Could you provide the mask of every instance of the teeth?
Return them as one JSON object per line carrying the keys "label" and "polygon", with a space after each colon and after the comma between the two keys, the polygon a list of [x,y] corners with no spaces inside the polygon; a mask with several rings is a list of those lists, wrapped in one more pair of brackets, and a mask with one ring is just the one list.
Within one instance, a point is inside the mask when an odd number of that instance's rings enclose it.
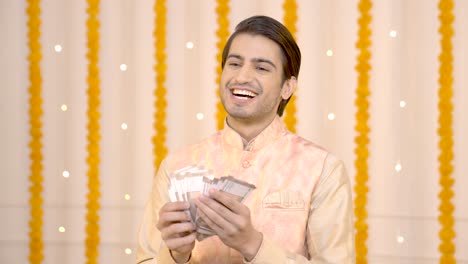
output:
{"label": "teeth", "polygon": [[233,94],[237,95],[241,95],[251,97],[251,98],[256,96],[255,95],[254,93],[247,90],[235,89],[233,90]]}

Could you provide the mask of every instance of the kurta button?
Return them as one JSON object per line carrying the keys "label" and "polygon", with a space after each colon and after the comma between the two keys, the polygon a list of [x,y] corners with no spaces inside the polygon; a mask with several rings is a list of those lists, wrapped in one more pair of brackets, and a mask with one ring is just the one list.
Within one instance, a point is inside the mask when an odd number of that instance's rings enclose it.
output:
{"label": "kurta button", "polygon": [[251,166],[250,162],[246,160],[247,161],[243,161],[242,164],[243,168],[249,168]]}

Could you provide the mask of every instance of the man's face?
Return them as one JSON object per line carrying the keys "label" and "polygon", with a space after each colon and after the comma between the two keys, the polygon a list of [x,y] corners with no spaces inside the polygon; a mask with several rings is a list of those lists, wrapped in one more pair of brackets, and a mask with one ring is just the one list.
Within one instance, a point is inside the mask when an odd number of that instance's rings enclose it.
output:
{"label": "man's face", "polygon": [[286,99],[291,95],[292,91],[288,85],[288,81],[283,82],[283,69],[281,57],[281,49],[276,43],[269,39],[260,35],[240,34],[233,39],[224,67],[221,77],[220,86],[220,90],[221,100],[230,118],[238,119],[240,121],[254,122],[271,121],[276,114],[278,106],[282,98]]}

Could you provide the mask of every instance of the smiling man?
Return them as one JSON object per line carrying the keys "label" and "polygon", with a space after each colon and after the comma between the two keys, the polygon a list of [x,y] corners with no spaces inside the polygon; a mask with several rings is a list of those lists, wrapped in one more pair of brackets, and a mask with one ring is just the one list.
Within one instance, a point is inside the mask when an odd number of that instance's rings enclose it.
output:
{"label": "smiling man", "polygon": [[[352,222],[352,205],[350,185],[343,163],[330,153],[314,144],[288,131],[280,118],[297,85],[301,57],[299,48],[288,30],[276,20],[263,16],[254,16],[239,23],[226,45],[223,53],[220,92],[222,102],[228,114],[224,129],[201,142],[178,151],[167,157],[162,163],[154,180],[151,194],[140,229],[138,244],[137,263],[354,263],[354,248]],[[196,213],[215,235],[196,242],[196,228],[187,212],[190,206],[189,202],[170,202],[168,189],[170,173],[193,164],[201,165],[213,171],[216,177],[230,175],[239,180],[255,185],[256,189],[242,202],[221,191],[210,190],[209,195],[202,195],[194,201],[197,207]]]}

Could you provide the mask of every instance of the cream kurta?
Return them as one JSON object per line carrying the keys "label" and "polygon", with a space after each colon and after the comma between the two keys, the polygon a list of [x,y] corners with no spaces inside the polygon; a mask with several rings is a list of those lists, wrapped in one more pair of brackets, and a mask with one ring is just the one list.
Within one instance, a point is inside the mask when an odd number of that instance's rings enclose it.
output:
{"label": "cream kurta", "polygon": [[[186,148],[167,157],[161,165],[157,175],[154,180],[151,196],[146,207],[138,239],[137,263],[174,263],[156,228],[159,209],[169,201],[168,192],[168,177],[172,171],[191,165],[197,164],[213,170],[216,177],[230,175],[247,182],[254,184],[257,188],[244,200],[244,204],[249,207],[254,228],[263,233],[264,238],[258,254],[251,263],[354,263],[354,251],[352,221],[352,204],[350,184],[342,162],[327,152],[308,141],[286,130],[280,118],[276,118],[261,134],[245,146],[240,135],[227,126],[211,137],[195,145]],[[190,263],[242,263],[243,259],[238,252],[225,246],[215,235],[195,244]]]}

